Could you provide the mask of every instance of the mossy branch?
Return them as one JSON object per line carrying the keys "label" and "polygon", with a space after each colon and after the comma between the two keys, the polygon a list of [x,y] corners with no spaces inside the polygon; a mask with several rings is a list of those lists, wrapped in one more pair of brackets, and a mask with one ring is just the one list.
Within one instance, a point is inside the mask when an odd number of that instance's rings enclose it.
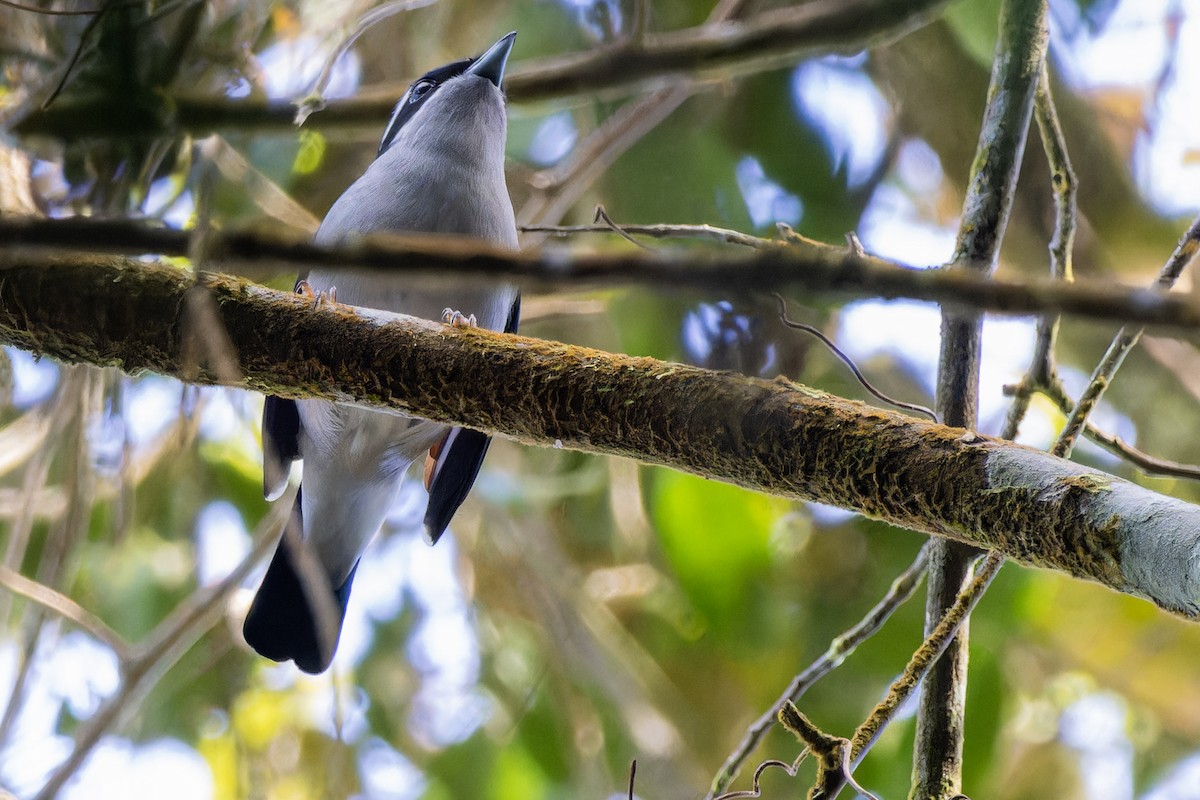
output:
{"label": "mossy branch", "polygon": [[[482,330],[463,330],[405,317],[338,306],[323,306],[237,278],[121,259],[91,258],[27,268],[12,260],[0,264],[0,341],[67,361],[118,367],[133,374],[147,370],[199,383],[220,383],[288,396],[313,396],[392,409],[499,433],[525,443],[624,456],[787,497],[838,505],[896,525],[1000,551],[1022,563],[1052,568],[1145,598],[1189,619],[1200,615],[1200,508],[1023,446],[873,408],[782,380],[771,381]],[[237,349],[233,373],[190,362],[181,354],[205,352],[195,344],[215,335],[197,308],[211,308]]]}

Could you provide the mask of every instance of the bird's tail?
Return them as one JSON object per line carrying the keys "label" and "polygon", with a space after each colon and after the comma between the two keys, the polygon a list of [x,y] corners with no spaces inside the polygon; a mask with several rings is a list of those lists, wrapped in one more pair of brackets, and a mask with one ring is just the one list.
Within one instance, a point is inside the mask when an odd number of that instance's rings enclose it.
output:
{"label": "bird's tail", "polygon": [[247,643],[262,656],[280,662],[292,659],[302,671],[312,674],[323,672],[329,667],[339,639],[357,563],[339,588],[332,587],[326,572],[307,545],[303,535],[301,496],[298,492],[291,517],[245,620],[242,632]]}

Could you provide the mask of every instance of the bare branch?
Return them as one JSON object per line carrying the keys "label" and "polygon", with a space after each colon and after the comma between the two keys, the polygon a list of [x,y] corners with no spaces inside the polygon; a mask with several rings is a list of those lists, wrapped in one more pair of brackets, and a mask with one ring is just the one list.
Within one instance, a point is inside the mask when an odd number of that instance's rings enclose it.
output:
{"label": "bare branch", "polygon": [[[879,705],[855,736],[855,759],[859,759],[894,715],[912,690],[924,680],[929,666],[927,657],[942,646],[942,637],[948,633],[953,636],[953,628],[960,624],[956,619],[964,619],[1004,563],[1004,555],[994,550],[986,556],[967,590],[959,594],[898,680],[894,683],[885,701]],[[1158,277],[1158,285],[1174,283],[1200,247],[1200,216],[1182,239]],[[1133,346],[1124,329],[1115,337],[1109,352],[1095,371],[1104,378],[1099,383],[1106,388],[1119,367],[1121,359],[1113,360],[1108,356],[1122,345]],[[1066,425],[1051,449],[1051,454],[1062,457],[1072,449],[1078,429]],[[1043,369],[1049,369],[1048,362],[1041,362],[1036,358],[1025,381],[1033,381],[1034,374]],[[1054,270],[1065,277],[1069,275],[1069,262],[1052,259],[1055,263]],[[1056,376],[1052,374],[1047,378],[1065,401],[1065,395]],[[1093,405],[1081,411],[1075,406],[1083,426]],[[1060,227],[1069,230],[1072,226],[1059,219]],[[1063,202],[1059,209],[1065,210],[1070,207]],[[1053,339],[1051,335],[1048,346],[1052,347]],[[1007,432],[1015,433],[1015,427]]]}
{"label": "bare branch", "polygon": [[[580,143],[562,163],[535,173],[528,180],[534,192],[517,214],[518,222],[539,223],[558,223],[571,207],[619,157],[667,118],[691,96],[695,87],[689,83],[668,88],[656,90],[643,97],[626,103],[606,119]],[[743,16],[750,0],[720,0],[705,21],[710,25],[727,23]],[[634,29],[629,41],[640,44],[644,41],[645,9],[640,9],[634,21]]]}
{"label": "bare branch", "polygon": [[[947,0],[825,0],[764,12],[744,22],[728,21],[640,37],[586,52],[514,65],[505,87],[512,102],[533,102],[568,96],[594,96],[598,91],[616,95],[650,85],[725,79],[781,67],[807,56],[856,51],[900,36],[930,21],[948,4]],[[116,114],[113,107],[125,98],[80,99],[61,103],[21,120],[15,127],[20,135],[47,135],[66,140],[111,136],[191,134],[196,137],[226,130],[292,129],[297,108],[291,103],[177,95],[163,98],[163,108],[134,110],[122,105]],[[389,85],[372,96],[330,102],[321,112],[312,115],[308,124],[317,129],[368,126],[374,130],[386,118],[403,90]]]}
{"label": "bare branch", "polygon": [[781,724],[807,745],[806,750],[814,756],[818,763],[817,783],[809,792],[810,798],[827,796],[827,787],[841,786],[848,783],[862,796],[872,800],[880,800],[856,783],[852,775],[852,768],[850,763],[851,743],[846,739],[827,734],[815,725],[789,700],[780,710],[779,717]]}
{"label": "bare branch", "polygon": [[657,90],[641,98],[629,101],[607,118],[561,163],[533,174],[528,180],[533,191],[517,214],[518,223],[535,223],[558,222],[580,198],[612,165],[619,157],[670,116],[696,90],[691,85],[685,85]]}
{"label": "bare branch", "polygon": [[[1200,331],[1200,307],[1192,298],[1159,290],[1127,287],[1108,281],[1068,285],[1046,278],[1019,282],[993,279],[965,271],[911,268],[871,256],[861,257],[841,246],[810,244],[803,247],[764,248],[747,255],[663,251],[650,256],[638,253],[574,255],[556,251],[517,255],[468,241],[426,236],[374,235],[342,248],[321,248],[303,236],[275,231],[212,232],[205,235],[206,264],[259,276],[330,266],[387,271],[391,274],[506,277],[518,280],[527,292],[568,286],[582,288],[635,283],[724,290],[733,285],[746,292],[796,290],[834,295],[916,299],[1005,314],[1067,313],[1086,318],[1136,323],[1184,331]],[[37,249],[94,253],[189,255],[191,236],[186,232],[115,220],[46,220],[0,218],[0,273],[18,266],[49,267],[57,261],[26,252]]]}
{"label": "bare branch", "polygon": [[954,601],[922,644],[914,653],[902,674],[891,686],[885,698],[855,732],[852,741],[851,763],[855,764],[859,762],[898,711],[917,688],[940,657],[1004,563],[1004,555],[994,552],[987,555],[971,580],[958,594]]}
{"label": "bare branch", "polygon": [[263,519],[252,534],[255,546],[230,574],[209,588],[195,592],[158,625],[145,640],[134,648],[129,659],[123,663],[123,677],[120,689],[102,705],[99,710],[80,725],[76,733],[72,752],[54,771],[34,800],[48,800],[57,796],[62,787],[82,764],[102,737],[123,720],[130,708],[134,707],[156,683],[159,677],[178,661],[215,622],[222,612],[222,605],[275,543],[291,511],[294,494],[292,489]]}
{"label": "bare branch", "polygon": [[[1200,480],[1200,465],[1186,464],[1156,457],[1145,452],[1129,444],[1119,437],[1101,430],[1089,422],[1085,427],[1083,432],[1085,436],[1111,453],[1130,462],[1134,466],[1145,474],[1166,476]],[[1076,405],[1070,398],[1058,377],[1053,375],[1054,379],[1049,386],[1038,386],[1037,391],[1045,396],[1065,415],[1070,415]],[[1015,391],[1016,387],[1006,387],[1006,392],[1011,390]]]}
{"label": "bare branch", "polygon": [[24,576],[6,566],[0,565],[0,584],[14,593],[33,601],[55,614],[74,623],[97,639],[106,644],[114,651],[119,661],[124,661],[128,656],[128,645],[118,634],[97,616],[66,596],[45,585]]}
{"label": "bare branch", "polygon": [[[55,421],[62,423],[61,439],[55,443],[61,447],[65,470],[63,489],[67,497],[66,512],[50,529],[36,555],[36,565],[33,569],[35,581],[52,588],[62,581],[70,566],[70,555],[86,535],[94,483],[86,443],[86,420],[99,402],[99,371],[75,369],[67,371],[54,405]],[[17,669],[0,722],[0,748],[14,732],[18,716],[25,699],[27,682],[43,632],[44,608],[36,607],[23,617]],[[30,539],[32,512],[18,519],[18,524],[26,527],[14,530],[6,551],[6,560],[11,570],[18,571],[25,558]],[[49,457],[27,474],[24,489],[34,491],[45,482]]]}
{"label": "bare branch", "polygon": [[[1056,453],[1065,456],[1069,455],[1093,408],[1097,405],[1126,356],[1140,340],[1145,328],[1140,326],[1125,325],[1118,333],[1095,370],[1088,384],[1067,421],[1059,440],[1061,445]],[[1197,216],[1188,230],[1180,240],[1171,256],[1162,269],[1156,283],[1159,289],[1169,289],[1200,250],[1200,216]]]}
{"label": "bare branch", "polygon": [[[1067,283],[1073,282],[1073,248],[1077,222],[1077,182],[1066,148],[1066,141],[1060,125],[1050,88],[1047,65],[1044,61],[1035,99],[1034,112],[1051,173],[1051,184],[1055,205],[1055,229],[1049,246],[1051,278]],[[1059,316],[1042,316],[1036,326],[1034,351],[1029,369],[1011,392],[1014,399],[1006,417],[1002,438],[1015,439],[1034,392],[1040,387],[1048,387],[1057,382],[1054,353],[1059,327]]]}

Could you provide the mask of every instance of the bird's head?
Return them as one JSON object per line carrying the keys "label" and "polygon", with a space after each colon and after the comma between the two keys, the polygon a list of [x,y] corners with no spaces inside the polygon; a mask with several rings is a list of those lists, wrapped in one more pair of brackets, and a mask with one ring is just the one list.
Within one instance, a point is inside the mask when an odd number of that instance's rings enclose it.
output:
{"label": "bird's head", "polygon": [[481,150],[498,148],[502,156],[506,127],[504,95],[500,87],[506,64],[516,36],[515,30],[504,36],[480,56],[451,63],[428,72],[412,84],[398,102],[385,129],[377,155],[382,158],[391,149],[416,143],[478,146]]}

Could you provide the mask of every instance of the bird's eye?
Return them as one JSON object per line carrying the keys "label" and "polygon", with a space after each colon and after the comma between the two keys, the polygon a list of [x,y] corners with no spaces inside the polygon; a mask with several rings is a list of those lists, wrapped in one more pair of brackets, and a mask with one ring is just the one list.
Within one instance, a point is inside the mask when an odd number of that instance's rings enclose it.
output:
{"label": "bird's eye", "polygon": [[413,85],[410,91],[410,103],[416,102],[428,94],[435,86],[434,82],[427,80],[422,80]]}

